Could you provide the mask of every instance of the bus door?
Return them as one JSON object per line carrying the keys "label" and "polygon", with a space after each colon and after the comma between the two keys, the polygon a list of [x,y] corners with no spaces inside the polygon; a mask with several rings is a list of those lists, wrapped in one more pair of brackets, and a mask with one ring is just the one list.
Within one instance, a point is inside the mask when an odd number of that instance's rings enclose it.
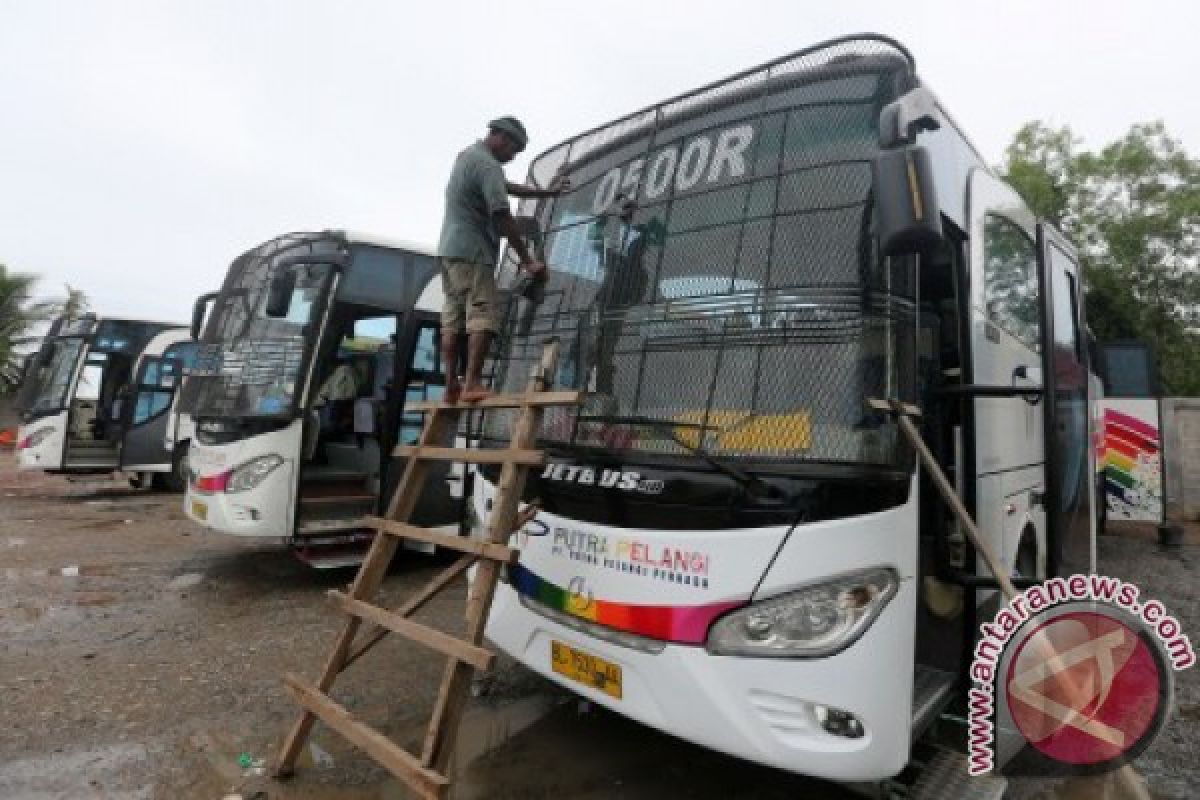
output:
{"label": "bus door", "polygon": [[119,467],[132,470],[141,467],[162,467],[172,464],[172,454],[166,445],[171,408],[182,372],[182,365],[179,360],[165,356],[144,356],[125,401],[123,424],[124,429]]}
{"label": "bus door", "polygon": [[118,414],[114,414],[114,404],[119,403],[112,380],[113,370],[111,353],[89,350],[69,395],[69,409],[63,466],[68,468],[91,469],[113,469],[118,465]]}
{"label": "bus door", "polygon": [[1048,533],[1047,574],[1069,574],[1095,571],[1093,467],[1094,453],[1090,443],[1088,393],[1089,375],[1087,355],[1082,335],[1083,319],[1079,267],[1072,247],[1052,228],[1039,224],[1038,233],[1042,314],[1047,323],[1043,336],[1043,369],[1046,391],[1044,423],[1047,434],[1047,493]]}
{"label": "bus door", "polygon": [[[974,170],[969,181],[969,204],[971,211],[970,355],[973,391],[973,434],[964,441],[965,473],[974,472],[973,495],[975,519],[1011,572],[1031,577],[1040,569],[1038,554],[1044,552],[1045,512],[1043,502],[1045,491],[1042,390],[1044,377],[1036,222],[1012,189],[982,170]],[[980,593],[979,601],[987,601],[992,593]],[[987,575],[987,568],[978,564],[977,573]]]}
{"label": "bus door", "polygon": [[[439,400],[444,395],[445,379],[440,353],[439,314],[415,310],[407,319],[397,347],[394,377],[386,387],[391,412],[385,420],[385,430],[390,432],[390,441],[384,442],[390,454],[397,445],[416,445],[424,425],[424,414],[406,410],[411,403]],[[459,516],[463,469],[461,465],[450,465],[444,462],[434,462],[429,465],[429,477],[413,516],[414,524],[432,527],[448,526],[456,523]],[[385,509],[404,470],[407,459],[393,455],[388,465],[381,507]],[[452,491],[447,484],[448,480],[460,487]]]}

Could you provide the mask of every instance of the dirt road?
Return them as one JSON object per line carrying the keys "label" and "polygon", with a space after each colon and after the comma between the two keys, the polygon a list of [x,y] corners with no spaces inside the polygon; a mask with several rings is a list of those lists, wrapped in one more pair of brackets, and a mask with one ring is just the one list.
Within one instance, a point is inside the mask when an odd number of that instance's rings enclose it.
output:
{"label": "dirt road", "polygon": [[[257,774],[297,710],[279,682],[285,670],[313,677],[339,623],[324,591],[347,584],[353,573],[312,571],[279,547],[248,543],[200,530],[182,516],[179,496],[132,491],[117,484],[69,485],[59,478],[15,479],[9,455],[0,455],[0,799],[155,798],[218,800],[230,793],[274,799],[405,798],[405,793],[365,756],[320,727],[294,781],[281,785]],[[577,701],[510,663],[501,666],[488,695],[475,702],[464,730],[456,798],[838,798],[851,796],[841,788],[725,758],[599,711],[580,713]],[[343,676],[333,696],[356,714],[411,747],[419,736],[444,662],[418,649],[389,640]],[[1200,595],[1195,584],[1200,547],[1167,557],[1139,539],[1104,539],[1101,558],[1122,566],[1113,573],[1145,583],[1146,591],[1166,600],[1190,632],[1200,631]],[[1160,798],[1194,797],[1200,781],[1200,689],[1194,673],[1184,673],[1177,686],[1178,718],[1140,763]],[[424,556],[416,554],[399,561],[385,584],[385,600],[400,598],[437,568]],[[426,619],[449,631],[462,621],[462,586],[436,600]]]}

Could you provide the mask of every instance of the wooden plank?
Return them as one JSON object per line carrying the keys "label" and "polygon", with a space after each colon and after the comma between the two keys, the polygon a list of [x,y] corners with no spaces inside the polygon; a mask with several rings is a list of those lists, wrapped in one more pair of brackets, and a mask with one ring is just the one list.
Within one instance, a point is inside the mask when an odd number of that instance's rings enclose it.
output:
{"label": "wooden plank", "polygon": [[480,557],[508,563],[516,563],[520,555],[519,551],[504,545],[469,537],[446,534],[406,523],[391,521],[371,516],[363,517],[363,524],[383,533],[433,544],[442,547],[476,555]]}
{"label": "wooden plank", "polygon": [[[457,738],[458,729],[467,704],[473,672],[463,662],[452,662],[447,665],[422,750],[421,764],[444,771],[448,769]],[[503,466],[487,527],[486,540],[499,543],[508,540],[519,516],[519,506],[529,470],[511,461]],[[467,599],[467,625],[465,639],[472,644],[479,644],[482,640],[489,611],[493,601],[500,565],[492,561],[485,561],[478,565]],[[521,410],[513,430],[510,446],[514,448],[529,448],[534,446],[542,415],[541,407],[527,406]],[[558,354],[557,342],[544,347],[541,363],[532,371],[528,390],[532,392],[542,389],[554,370]]]}
{"label": "wooden plank", "polygon": [[424,446],[400,445],[395,448],[393,455],[400,457],[410,457],[413,461],[430,460],[440,460],[476,464],[505,464],[510,463],[528,466],[542,466],[545,462],[545,453],[534,449],[519,449],[515,448],[499,449],[432,447]]}
{"label": "wooden plank", "polygon": [[284,678],[286,686],[299,703],[347,740],[365,751],[380,764],[424,798],[438,800],[444,796],[450,783],[449,779],[433,770],[423,767],[415,757],[383,735],[360,721],[350,712],[323,693],[308,685],[301,678],[289,673]]}
{"label": "wooden plank", "polygon": [[436,409],[473,410],[484,408],[518,408],[526,406],[554,406],[577,405],[583,401],[584,393],[580,391],[546,391],[542,392],[529,392],[522,394],[496,395],[474,403],[443,404],[437,401],[428,401],[406,404],[404,408],[405,412],[428,412]]}
{"label": "wooden plank", "polygon": [[455,637],[406,618],[387,610],[355,599],[338,590],[331,590],[327,594],[348,613],[392,631],[440,652],[449,657],[470,665],[480,670],[489,670],[495,661],[495,654],[477,644],[465,642]]}
{"label": "wooden plank", "polygon": [[[394,609],[394,613],[403,616],[410,616],[476,562],[475,556],[467,554],[461,557],[398,608]],[[389,629],[373,626],[365,636],[365,641],[346,657],[343,669],[348,667],[390,633]]]}
{"label": "wooden plank", "polygon": [[[399,545],[399,540],[394,537],[376,535],[351,587],[350,595],[358,598],[373,597],[376,593]],[[429,463],[413,459],[408,463],[400,482],[389,503],[387,514],[388,518],[408,520],[422,492],[428,471]],[[277,777],[285,777],[293,772],[295,763],[311,731],[315,718],[311,711],[302,712],[286,736],[272,770]],[[361,620],[355,616],[347,621],[324,665],[316,687],[320,692],[328,692],[345,665],[348,654],[361,625]],[[435,413],[428,419],[419,441],[423,445],[436,444],[444,440],[456,423],[456,416],[448,413]]]}

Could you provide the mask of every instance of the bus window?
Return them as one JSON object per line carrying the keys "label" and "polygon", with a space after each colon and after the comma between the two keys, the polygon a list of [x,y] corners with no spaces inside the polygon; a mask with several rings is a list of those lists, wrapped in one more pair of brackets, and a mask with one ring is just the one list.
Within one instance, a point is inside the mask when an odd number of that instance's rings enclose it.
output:
{"label": "bus window", "polygon": [[362,318],[354,321],[353,330],[353,338],[356,345],[361,345],[354,349],[377,349],[385,346],[391,342],[397,331],[397,318],[393,315],[376,317]]}
{"label": "bus window", "polygon": [[[405,389],[405,407],[417,402],[434,401],[440,399],[444,393],[444,387],[440,372],[440,355],[437,344],[436,325],[426,324],[420,327],[416,336],[408,383]],[[398,432],[397,441],[402,444],[414,444],[418,441],[424,422],[423,414],[415,412],[408,412],[401,415]]]}
{"label": "bus window", "polygon": [[435,373],[439,371],[439,352],[436,342],[436,330],[431,326],[422,326],[418,334],[415,346],[411,368],[416,371],[430,373]]}
{"label": "bus window", "polygon": [[984,303],[988,319],[1035,351],[1040,349],[1040,334],[1036,250],[1033,242],[1020,227],[998,215],[988,215],[985,224]]}
{"label": "bus window", "polygon": [[99,396],[101,383],[103,378],[104,366],[103,362],[97,363],[89,359],[80,376],[75,393],[75,400],[97,400]]}

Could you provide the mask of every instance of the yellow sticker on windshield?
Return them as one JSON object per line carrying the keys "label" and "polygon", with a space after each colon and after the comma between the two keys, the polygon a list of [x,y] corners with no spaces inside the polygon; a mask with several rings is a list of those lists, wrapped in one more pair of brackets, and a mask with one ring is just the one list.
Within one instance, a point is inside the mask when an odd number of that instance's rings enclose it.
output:
{"label": "yellow sticker on windshield", "polygon": [[[703,447],[710,451],[769,452],[806,450],[810,448],[812,439],[811,418],[808,411],[798,411],[787,414],[755,414],[743,411],[713,410],[707,414],[707,430],[691,427],[681,427],[675,430],[679,440],[693,447]],[[689,425],[705,424],[705,413],[701,410],[677,415],[675,421]]]}

